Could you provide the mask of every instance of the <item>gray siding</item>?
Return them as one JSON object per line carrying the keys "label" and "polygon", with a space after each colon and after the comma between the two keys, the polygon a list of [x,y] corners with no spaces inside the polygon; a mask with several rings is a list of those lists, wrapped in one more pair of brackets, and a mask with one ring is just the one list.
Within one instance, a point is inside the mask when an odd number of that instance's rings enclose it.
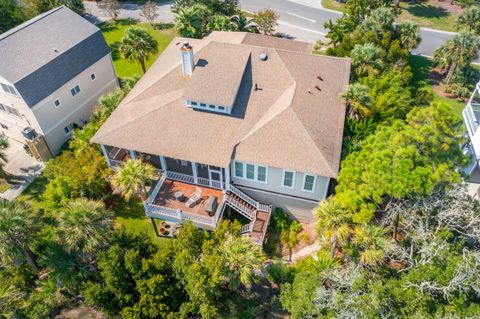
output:
{"label": "gray siding", "polygon": [[303,191],[304,172],[295,172],[294,187],[290,188],[283,187],[283,168],[268,167],[267,174],[267,179],[266,183],[254,181],[243,178],[239,178],[235,177],[235,168],[233,162],[230,169],[232,182],[247,193],[251,194],[257,200],[264,203],[271,204],[275,207],[280,207],[284,209],[297,219],[304,222],[309,222],[313,220],[312,209],[316,207],[319,201],[325,199],[330,179],[328,177],[316,176],[314,192]]}

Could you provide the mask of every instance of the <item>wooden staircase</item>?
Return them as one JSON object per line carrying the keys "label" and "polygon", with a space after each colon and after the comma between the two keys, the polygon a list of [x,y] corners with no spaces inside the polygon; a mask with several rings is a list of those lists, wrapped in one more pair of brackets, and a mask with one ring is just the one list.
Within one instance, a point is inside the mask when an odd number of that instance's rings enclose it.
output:
{"label": "wooden staircase", "polygon": [[246,236],[250,236],[256,244],[262,245],[264,240],[265,235],[271,213],[271,205],[262,204],[252,198],[234,186],[232,185],[228,185],[225,196],[225,203],[232,208],[250,220],[251,222],[243,226],[241,230],[241,233]]}

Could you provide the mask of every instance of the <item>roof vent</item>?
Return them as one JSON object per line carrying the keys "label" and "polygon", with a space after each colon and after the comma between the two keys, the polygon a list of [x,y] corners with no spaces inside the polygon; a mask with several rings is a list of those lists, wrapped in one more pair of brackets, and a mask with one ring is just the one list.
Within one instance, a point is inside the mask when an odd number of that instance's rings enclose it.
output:
{"label": "roof vent", "polygon": [[266,61],[268,59],[268,55],[265,53],[261,53],[259,56],[260,60],[262,61]]}

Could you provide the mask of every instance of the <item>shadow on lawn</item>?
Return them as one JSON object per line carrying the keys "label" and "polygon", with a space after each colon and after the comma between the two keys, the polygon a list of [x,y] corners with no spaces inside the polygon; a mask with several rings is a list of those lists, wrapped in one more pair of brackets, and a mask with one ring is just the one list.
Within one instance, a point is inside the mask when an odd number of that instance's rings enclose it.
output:
{"label": "shadow on lawn", "polygon": [[434,6],[425,4],[414,4],[416,5],[409,6],[407,10],[408,11],[413,15],[418,17],[429,18],[439,18],[447,16],[451,14],[445,9],[441,7]]}
{"label": "shadow on lawn", "polygon": [[145,211],[142,203],[139,199],[135,198],[130,199],[129,201],[125,201],[122,197],[116,195],[109,199],[106,206],[110,208],[115,212],[115,216],[124,218],[129,219],[145,219]]}

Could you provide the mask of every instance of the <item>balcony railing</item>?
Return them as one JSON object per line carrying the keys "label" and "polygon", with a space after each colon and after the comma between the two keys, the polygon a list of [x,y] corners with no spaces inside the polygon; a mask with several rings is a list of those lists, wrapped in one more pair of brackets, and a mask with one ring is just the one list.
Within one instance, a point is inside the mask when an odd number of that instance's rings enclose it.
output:
{"label": "balcony railing", "polygon": [[195,183],[195,180],[193,176],[185,174],[170,171],[166,171],[165,176],[170,179],[179,181],[192,184],[196,184],[204,186],[222,190],[224,187],[225,183],[219,181],[211,180],[205,178],[199,177],[197,177],[197,183]]}
{"label": "balcony railing", "polygon": [[479,128],[480,108],[480,104],[470,103],[469,102],[464,110],[463,109],[463,114],[466,125],[470,136],[473,137],[478,129]]}

